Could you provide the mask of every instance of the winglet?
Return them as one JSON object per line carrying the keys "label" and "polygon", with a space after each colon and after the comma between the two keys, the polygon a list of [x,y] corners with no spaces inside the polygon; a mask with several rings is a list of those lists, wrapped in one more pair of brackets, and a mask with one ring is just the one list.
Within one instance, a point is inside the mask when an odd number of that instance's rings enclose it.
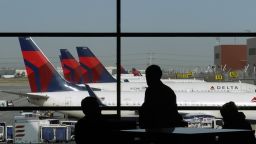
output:
{"label": "winglet", "polygon": [[88,92],[91,97],[95,97],[97,100],[100,106],[107,106],[101,102],[101,101],[93,91],[90,87],[89,85],[85,85]]}

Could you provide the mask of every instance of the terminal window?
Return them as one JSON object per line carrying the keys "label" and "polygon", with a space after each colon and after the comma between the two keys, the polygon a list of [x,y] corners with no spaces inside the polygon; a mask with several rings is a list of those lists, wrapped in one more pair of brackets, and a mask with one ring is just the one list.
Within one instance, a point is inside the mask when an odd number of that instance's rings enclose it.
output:
{"label": "terminal window", "polygon": [[216,53],[215,55],[215,59],[219,59],[219,53]]}
{"label": "terminal window", "polygon": [[249,55],[256,55],[256,48],[249,48]]}

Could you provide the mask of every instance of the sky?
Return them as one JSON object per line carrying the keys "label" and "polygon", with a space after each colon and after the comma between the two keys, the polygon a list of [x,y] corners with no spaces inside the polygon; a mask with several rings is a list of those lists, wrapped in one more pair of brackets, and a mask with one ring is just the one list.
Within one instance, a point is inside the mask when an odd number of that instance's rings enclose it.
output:
{"label": "sky", "polygon": [[[256,32],[256,27],[255,10],[256,1],[252,0],[194,0],[192,1],[184,0],[121,0],[121,31],[124,32]],[[116,0],[77,0],[73,1],[67,0],[37,0],[0,0],[0,32],[115,32],[116,28]],[[156,63],[169,70],[174,68],[187,69],[197,67],[204,67],[213,64],[213,47],[219,43],[216,37],[208,38],[200,37],[182,38],[184,37],[174,38],[122,38],[122,59],[121,63],[128,69],[135,67],[143,69],[147,64]],[[77,57],[75,46],[88,46],[103,63],[105,66],[112,66],[116,64],[116,38],[91,38],[87,37],[79,38],[45,38],[35,37],[34,40],[55,66],[60,66],[59,57],[59,49],[64,48],[69,49],[72,54]],[[24,67],[24,66],[17,37],[10,38],[0,37],[0,67]],[[221,44],[246,44],[246,38],[238,37],[232,37],[228,38],[220,38]]]}

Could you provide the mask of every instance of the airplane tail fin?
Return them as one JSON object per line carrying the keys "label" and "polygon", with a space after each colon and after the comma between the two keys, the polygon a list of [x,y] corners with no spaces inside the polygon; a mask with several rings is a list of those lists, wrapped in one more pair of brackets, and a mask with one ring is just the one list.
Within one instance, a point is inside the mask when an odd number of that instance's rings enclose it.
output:
{"label": "airplane tail fin", "polygon": [[125,69],[122,65],[121,68],[121,74],[128,74],[127,70],[125,70]]}
{"label": "airplane tail fin", "polygon": [[135,76],[142,76],[141,72],[135,68],[132,68],[132,74]]}
{"label": "airplane tail fin", "polygon": [[40,49],[32,39],[31,37],[19,37],[19,41],[24,61],[24,62],[28,76],[30,87],[32,92],[44,92],[65,91],[75,91],[82,90],[82,88],[68,82],[63,79],[50,62]]}
{"label": "airplane tail fin", "polygon": [[89,76],[90,82],[97,83],[112,82],[116,82],[116,81],[112,76],[105,68],[103,65],[92,52],[88,47],[77,47],[77,52],[79,57],[79,61],[82,67],[83,68],[87,70]]}
{"label": "airplane tail fin", "polygon": [[83,70],[80,65],[71,54],[67,49],[60,49],[60,54],[61,52],[60,58],[63,71],[64,77],[66,80],[72,83],[79,84],[83,84],[87,82],[88,82],[87,73],[87,71]]}

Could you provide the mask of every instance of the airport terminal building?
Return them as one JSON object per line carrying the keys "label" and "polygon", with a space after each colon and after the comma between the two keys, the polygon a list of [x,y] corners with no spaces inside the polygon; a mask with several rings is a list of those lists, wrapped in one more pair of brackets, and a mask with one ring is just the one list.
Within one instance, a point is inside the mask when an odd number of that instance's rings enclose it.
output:
{"label": "airport terminal building", "polygon": [[247,46],[245,45],[218,45],[214,47],[214,63],[217,67],[218,66],[224,67],[226,64],[226,69],[229,70],[229,69],[234,70],[240,70],[244,68],[247,64]]}
{"label": "airport terminal building", "polygon": [[247,46],[248,60],[248,64],[251,66],[255,67],[256,65],[256,38],[249,38],[251,39],[247,39]]}

